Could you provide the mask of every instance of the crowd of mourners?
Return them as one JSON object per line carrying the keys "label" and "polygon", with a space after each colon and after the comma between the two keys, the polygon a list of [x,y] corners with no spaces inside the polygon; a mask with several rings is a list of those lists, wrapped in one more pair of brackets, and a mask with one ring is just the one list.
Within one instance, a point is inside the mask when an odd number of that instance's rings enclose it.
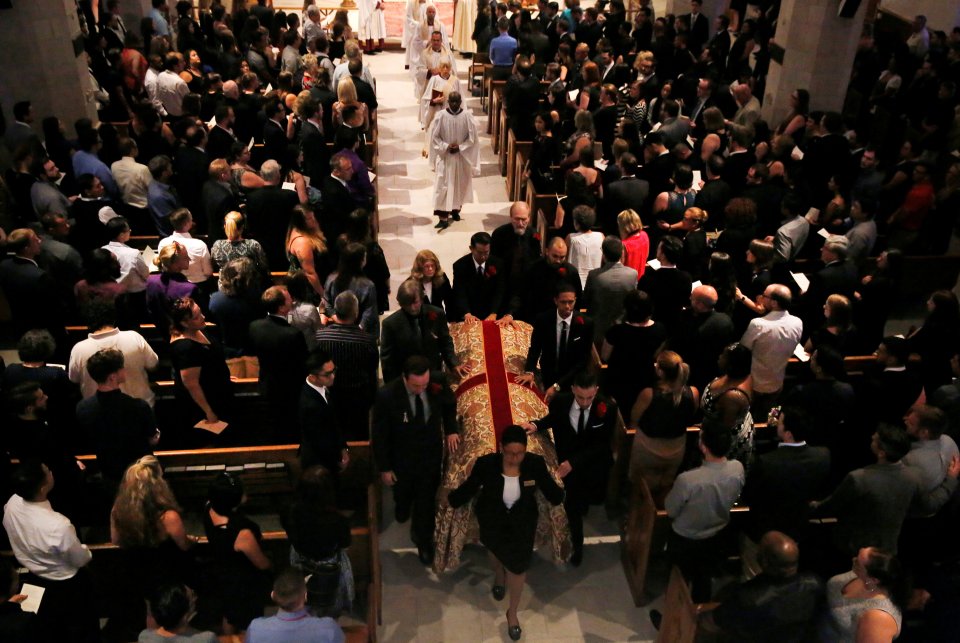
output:
{"label": "crowd of mourners", "polygon": [[[605,497],[616,408],[635,434],[627,474],[671,517],[666,556],[684,572],[697,602],[720,601],[700,616],[702,630],[724,640],[957,640],[960,567],[951,538],[959,524],[960,306],[954,290],[926,290],[922,323],[904,335],[886,334],[887,321],[923,284],[905,284],[901,276],[916,256],[960,253],[960,128],[954,123],[960,67],[960,31],[932,32],[918,15],[906,39],[862,37],[842,113],[811,111],[818,98],[799,87],[779,123],[760,116],[777,3],[737,4],[712,24],[693,0],[688,14],[658,17],[644,0],[630,20],[620,0],[593,7],[480,3],[473,37],[503,86],[507,124],[519,141],[533,141],[526,172],[532,190],[560,197],[543,226],[523,201],[512,204],[507,224],[471,236],[469,252],[445,271],[436,253],[422,248],[395,295],[375,229],[376,82],[342,11],[325,24],[314,5],[289,15],[265,5],[195,11],[191,3],[156,0],[136,31],[111,0],[96,7],[80,2],[90,76],[83,94],[100,119],[73,122],[74,139],[54,115],[37,122],[30,102],[15,103],[2,136],[13,161],[0,189],[0,287],[9,306],[19,361],[2,369],[3,425],[0,459],[5,532],[26,582],[46,589],[37,617],[19,610],[20,586],[10,560],[0,564],[0,631],[2,640],[205,640],[246,630],[247,641],[344,640],[332,617],[350,611],[354,597],[342,473],[352,465],[347,440],[371,440],[376,467],[425,564],[431,564],[442,451],[461,448],[451,383],[467,374],[450,338],[448,322],[530,323],[533,329],[522,383],[542,390],[551,412],[522,429],[570,434],[556,443],[576,566],[584,559],[583,515]],[[281,518],[291,546],[290,568],[276,575],[256,523],[243,513],[244,484],[230,472],[216,477],[201,516],[209,553],[200,568],[195,557],[197,538],[152,452],[161,448],[300,443],[300,481]],[[444,32],[431,5],[410,2],[414,78],[424,92],[425,127],[455,91]],[[85,543],[112,541],[130,573],[102,632],[88,564],[93,556]],[[236,400],[231,376],[257,378],[259,414]],[[729,553],[738,552],[744,581],[711,591]],[[847,377],[845,357],[872,356],[862,375]],[[155,380],[172,378],[173,405],[155,399]],[[437,212],[459,219],[459,201]],[[751,509],[730,524],[737,502]],[[607,367],[594,373],[593,347]],[[134,237],[152,237],[146,255]],[[264,619],[271,597],[281,611]]]}

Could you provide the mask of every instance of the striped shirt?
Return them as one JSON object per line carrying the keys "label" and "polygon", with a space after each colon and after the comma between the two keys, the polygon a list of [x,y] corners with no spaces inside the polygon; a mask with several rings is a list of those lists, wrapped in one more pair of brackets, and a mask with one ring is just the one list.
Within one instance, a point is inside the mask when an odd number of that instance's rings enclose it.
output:
{"label": "striped shirt", "polygon": [[379,355],[375,337],[365,332],[355,325],[333,324],[316,331],[317,347],[327,352],[331,355],[337,370],[336,388],[361,389],[368,387],[371,392],[376,391]]}

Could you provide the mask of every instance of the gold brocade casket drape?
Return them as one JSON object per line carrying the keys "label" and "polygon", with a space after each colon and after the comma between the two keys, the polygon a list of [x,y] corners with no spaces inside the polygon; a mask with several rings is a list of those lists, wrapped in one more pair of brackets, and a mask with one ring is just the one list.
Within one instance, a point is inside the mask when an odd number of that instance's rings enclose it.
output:
{"label": "gold brocade casket drape", "polygon": [[[448,456],[441,486],[455,489],[466,479],[468,466],[479,457],[498,450],[497,437],[505,426],[494,426],[504,422],[517,424],[543,417],[548,409],[537,392],[513,380],[523,372],[532,326],[515,321],[513,328],[499,328],[492,322],[450,324],[450,330],[456,353],[469,372],[455,388],[458,418],[462,427],[461,446],[456,453]],[[463,547],[468,542],[477,542],[479,531],[472,501],[459,508],[438,508],[435,537],[436,549],[434,569],[438,572],[457,568]],[[568,522],[562,505],[552,506],[538,493],[539,516],[535,544],[538,549],[548,548],[554,562],[568,561],[572,551]],[[562,486],[562,481],[556,476],[557,462],[554,446],[548,433],[539,433],[529,436],[527,451],[543,456],[554,479]]]}

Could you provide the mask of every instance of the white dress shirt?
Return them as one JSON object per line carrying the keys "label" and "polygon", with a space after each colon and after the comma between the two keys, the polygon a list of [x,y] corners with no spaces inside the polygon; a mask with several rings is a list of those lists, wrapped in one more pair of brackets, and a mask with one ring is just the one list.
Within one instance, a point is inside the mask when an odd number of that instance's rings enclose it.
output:
{"label": "white dress shirt", "polygon": [[327,387],[323,386],[318,386],[312,383],[309,379],[306,379],[306,384],[319,393],[326,403],[329,403],[328,395],[327,391]]}
{"label": "white dress shirt", "polygon": [[507,509],[511,509],[515,503],[519,500],[521,495],[520,478],[519,476],[507,476],[506,474],[502,474],[504,479],[503,502]]}
{"label": "white dress shirt", "polygon": [[172,235],[161,240],[158,245],[158,253],[165,246],[177,241],[186,248],[189,259],[189,265],[183,273],[191,283],[200,283],[206,281],[213,273],[212,261],[209,249],[203,240],[193,238],[189,233],[174,232]]}
{"label": "white dress shirt", "polygon": [[141,292],[145,290],[148,277],[150,273],[150,269],[139,250],[130,247],[125,244],[116,241],[112,241],[102,247],[108,250],[116,256],[120,265],[121,273],[117,282],[125,286],[127,292]]}
{"label": "white dress shirt", "polygon": [[153,406],[155,397],[146,372],[155,368],[158,363],[158,356],[143,337],[135,331],[124,331],[115,328],[101,332],[88,334],[88,338],[79,342],[72,348],[69,359],[68,374],[71,381],[80,385],[83,398],[91,397],[96,393],[97,385],[86,369],[87,361],[97,352],[104,349],[117,349],[124,355],[124,368],[126,372],[126,380],[121,386],[121,391],[130,396],[141,399]]}
{"label": "white dress shirt", "polygon": [[52,509],[49,501],[29,502],[14,493],[4,507],[3,525],[8,535],[16,559],[32,573],[42,578],[55,581],[67,580],[75,576],[79,569],[90,562],[92,555],[88,548],[79,541],[74,527],[66,517]]}
{"label": "white dress shirt", "polygon": [[189,93],[189,88],[185,81],[177,74],[169,70],[165,70],[157,76],[157,97],[167,113],[172,116],[182,116],[182,103],[183,97]]}
{"label": "white dress shirt", "polygon": [[558,312],[556,316],[555,329],[556,337],[556,343],[558,354],[560,349],[560,338],[563,327],[563,323],[565,323],[567,332],[566,346],[569,347],[571,340],[571,334],[573,314],[572,314],[566,318],[562,318]]}
{"label": "white dress shirt", "polygon": [[148,98],[151,104],[158,112],[162,117],[167,115],[162,103],[159,99],[158,90],[158,83],[159,73],[149,65],[145,74],[144,85]]}
{"label": "white dress shirt", "polygon": [[751,372],[754,390],[759,393],[775,393],[782,389],[787,363],[801,339],[803,325],[801,320],[785,311],[774,310],[762,317],[751,320],[740,342],[752,351],[752,361]]}
{"label": "white dress shirt", "polygon": [[[569,415],[570,421],[575,433],[578,433],[579,420],[581,408],[575,398],[570,408]],[[584,411],[584,429],[588,425],[590,413],[590,407],[587,407]]]}

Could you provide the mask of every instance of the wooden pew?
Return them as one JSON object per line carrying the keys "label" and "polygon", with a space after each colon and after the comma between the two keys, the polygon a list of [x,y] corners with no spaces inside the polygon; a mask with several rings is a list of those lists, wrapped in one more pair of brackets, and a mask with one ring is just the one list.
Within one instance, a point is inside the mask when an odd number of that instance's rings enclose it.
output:
{"label": "wooden pew", "polygon": [[468,84],[471,92],[472,90],[474,81],[479,77],[481,85],[481,107],[483,107],[483,84],[485,68],[490,62],[489,55],[485,52],[476,52],[473,55],[468,74]]}
{"label": "wooden pew", "polygon": [[536,225],[540,225],[538,220],[545,217],[544,227],[541,233],[541,244],[545,243],[546,237],[546,230],[549,226],[549,222],[555,217],[557,206],[563,195],[554,193],[550,194],[538,194],[531,180],[527,179],[526,184],[526,202],[530,210],[532,217],[536,217],[537,221]]}
{"label": "wooden pew", "polygon": [[498,154],[498,165],[501,176],[507,176],[508,155],[508,138],[511,133],[509,126],[505,106],[501,98],[501,107],[498,114],[497,139],[495,142],[495,150]]}
{"label": "wooden pew", "polygon": [[519,141],[513,140],[513,154],[508,154],[508,161],[512,164],[508,171],[507,178],[508,198],[512,201],[524,201],[526,192],[526,178],[524,174],[528,160],[529,160],[532,147],[532,141]]}
{"label": "wooden pew", "polygon": [[492,73],[493,67],[492,63],[483,63],[483,74],[481,82],[481,108],[485,113],[488,109],[487,101],[490,94],[490,84],[492,81]]}
{"label": "wooden pew", "polygon": [[503,91],[506,81],[500,80],[490,80],[490,104],[488,112],[487,127],[487,133],[491,135],[495,154],[499,151],[497,146],[498,142],[498,130],[500,122],[499,114],[501,110]]}
{"label": "wooden pew", "polygon": [[689,588],[679,569],[674,566],[671,570],[670,577],[664,601],[663,618],[655,643],[692,643],[696,640],[698,625],[697,608],[692,599]]}

